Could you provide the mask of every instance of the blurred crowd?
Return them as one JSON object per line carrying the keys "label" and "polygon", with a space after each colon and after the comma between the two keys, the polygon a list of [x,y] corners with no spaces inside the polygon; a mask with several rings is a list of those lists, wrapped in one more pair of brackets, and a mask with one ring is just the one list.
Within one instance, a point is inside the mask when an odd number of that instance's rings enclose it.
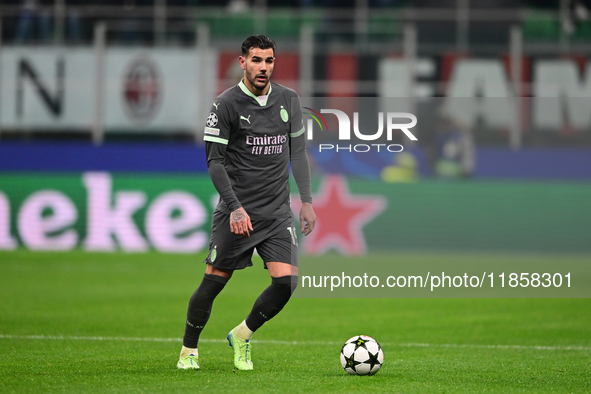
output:
{"label": "blurred crowd", "polygon": [[[184,6],[235,7],[234,3],[244,3],[248,6],[263,3],[270,7],[316,7],[347,8],[356,6],[357,0],[267,0],[263,2],[255,0],[164,0],[165,5],[173,7]],[[484,8],[509,8],[525,6],[554,9],[558,9],[562,0],[468,0],[469,7]],[[367,0],[367,6],[372,7],[382,7],[401,6],[443,8],[457,6],[457,0]],[[65,0],[57,2],[63,3],[67,6],[113,6],[130,7],[153,6],[160,2],[157,0]],[[28,8],[39,6],[50,6],[55,4],[57,0],[3,0],[0,5],[21,5]],[[576,8],[578,4],[588,6],[591,0],[567,0],[571,7]]]}
{"label": "blurred crowd", "polygon": [[[541,8],[560,12],[560,23],[563,30],[572,35],[580,21],[588,20],[591,7],[591,0],[363,0],[167,0],[2,0],[0,4],[0,19],[2,23],[2,39],[6,42],[12,42],[18,44],[26,42],[41,43],[52,41],[65,41],[73,44],[92,41],[94,24],[99,19],[112,19],[125,24],[120,30],[127,30],[123,37],[118,37],[121,41],[139,40],[150,41],[150,32],[138,26],[138,22],[148,22],[157,15],[156,7],[165,7],[177,9],[177,17],[179,7],[197,7],[218,8],[234,15],[251,12],[257,13],[258,7],[263,5],[270,8],[279,9],[287,7],[305,9],[350,9],[353,18],[355,7],[366,6],[372,9],[399,8],[408,7],[416,9],[427,8],[434,9],[455,8],[462,4],[472,9],[512,9],[528,7]],[[454,21],[439,21],[428,19],[426,29],[418,23],[421,39],[435,42],[455,33]],[[487,24],[485,41],[495,35],[505,40],[507,26],[502,23],[496,26],[498,33],[490,34],[495,28],[495,24]],[[155,7],[155,12],[150,11],[148,7]],[[141,17],[135,10],[142,10]],[[171,20],[170,12],[166,17]],[[95,7],[100,7],[100,14]]]}
{"label": "blurred crowd", "polygon": [[[283,6],[292,7],[309,6],[346,8],[355,6],[356,0],[265,0],[266,5],[270,7],[279,7]],[[152,6],[158,3],[158,0],[64,0],[65,6],[119,6],[124,7],[147,6]],[[232,6],[232,3],[245,3],[250,6],[257,2],[254,0],[170,0],[166,0],[165,4],[172,7],[179,6],[208,6],[212,7],[227,6]],[[32,5],[54,5],[56,0],[4,0],[1,4],[8,5],[17,5],[21,4],[29,7]],[[367,4],[371,7],[390,6],[409,3],[409,1],[403,0],[369,0]]]}

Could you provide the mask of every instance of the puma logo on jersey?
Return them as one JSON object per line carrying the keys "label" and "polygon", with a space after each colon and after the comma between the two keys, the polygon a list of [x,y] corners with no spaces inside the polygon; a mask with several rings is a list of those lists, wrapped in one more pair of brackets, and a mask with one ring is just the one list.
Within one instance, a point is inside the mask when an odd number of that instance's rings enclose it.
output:
{"label": "puma logo on jersey", "polygon": [[240,119],[242,119],[246,120],[249,124],[251,123],[249,119],[251,115],[249,115],[248,118],[243,116],[240,116]]}
{"label": "puma logo on jersey", "polygon": [[219,103],[213,103],[213,107],[214,105],[217,111],[218,109]]}

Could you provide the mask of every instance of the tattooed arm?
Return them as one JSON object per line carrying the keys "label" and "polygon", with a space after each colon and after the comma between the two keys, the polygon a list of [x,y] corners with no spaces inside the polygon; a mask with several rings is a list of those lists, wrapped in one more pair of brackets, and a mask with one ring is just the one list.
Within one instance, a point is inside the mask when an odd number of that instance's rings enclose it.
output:
{"label": "tattooed arm", "polygon": [[240,208],[232,212],[230,218],[230,224],[231,232],[237,235],[248,237],[250,236],[249,230],[253,232],[253,228],[249,216],[244,209],[245,208],[240,207]]}
{"label": "tattooed arm", "polygon": [[230,228],[232,233],[246,237],[250,236],[249,230],[253,230],[249,216],[241,205],[232,188],[230,180],[224,166],[225,145],[207,142],[206,149],[208,157],[208,171],[213,183],[221,198],[226,204],[231,213],[230,222]]}

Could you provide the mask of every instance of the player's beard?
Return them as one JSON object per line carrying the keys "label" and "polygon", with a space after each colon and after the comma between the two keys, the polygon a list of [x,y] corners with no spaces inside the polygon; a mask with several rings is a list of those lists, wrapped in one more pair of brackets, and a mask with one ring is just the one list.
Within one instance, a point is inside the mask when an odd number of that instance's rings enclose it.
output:
{"label": "player's beard", "polygon": [[[263,74],[254,74],[250,72],[247,72],[247,78],[253,87],[254,86],[257,90],[262,91],[266,88],[270,81],[270,74],[267,73]],[[265,77],[265,81],[259,81],[258,78],[259,76],[263,76]]]}

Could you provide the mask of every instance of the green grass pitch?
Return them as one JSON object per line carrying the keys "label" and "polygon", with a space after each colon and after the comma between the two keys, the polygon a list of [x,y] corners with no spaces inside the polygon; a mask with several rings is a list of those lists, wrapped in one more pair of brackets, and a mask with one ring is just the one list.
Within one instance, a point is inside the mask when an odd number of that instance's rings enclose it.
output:
{"label": "green grass pitch", "polygon": [[[254,372],[233,371],[232,352],[225,341],[226,333],[245,317],[256,297],[270,282],[259,262],[254,268],[236,273],[214,304],[212,316],[200,343],[201,371],[180,371],[176,369],[188,299],[203,275],[202,255],[183,255],[68,252],[39,253],[20,251],[0,252],[0,392],[184,392],[335,392],[399,392],[403,393],[476,392],[589,393],[591,388],[591,299],[292,299],[283,312],[257,332],[253,340]],[[340,366],[339,352],[344,341],[356,334],[372,335],[384,348],[385,361],[381,371],[372,377],[349,376]],[[559,259],[591,259],[587,256],[560,256]],[[440,253],[441,260],[454,257]],[[404,260],[405,254],[395,257]]]}

